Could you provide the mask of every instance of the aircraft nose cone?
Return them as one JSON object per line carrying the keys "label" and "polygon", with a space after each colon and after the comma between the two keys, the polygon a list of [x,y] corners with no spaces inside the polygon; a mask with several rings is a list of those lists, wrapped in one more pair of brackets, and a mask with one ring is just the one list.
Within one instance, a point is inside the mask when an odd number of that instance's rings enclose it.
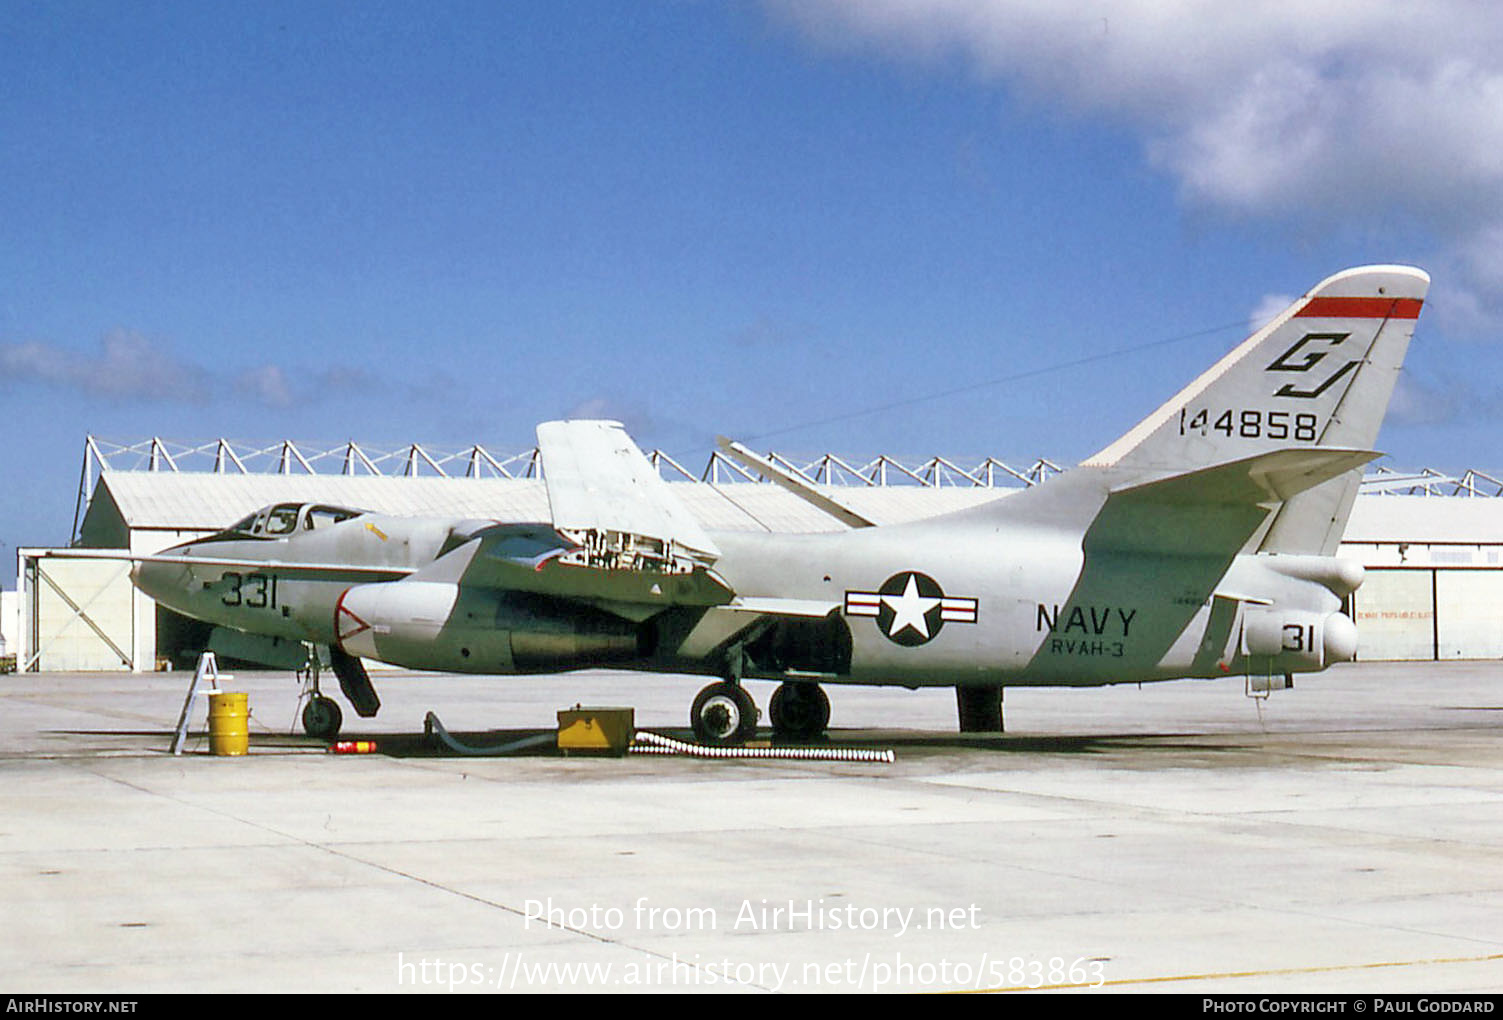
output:
{"label": "aircraft nose cone", "polygon": [[148,562],[137,562],[130,568],[130,577],[133,584],[143,592],[155,598],[160,584],[159,574],[162,565]]}
{"label": "aircraft nose cone", "polygon": [[172,606],[181,601],[184,592],[183,583],[186,569],[180,565],[146,561],[133,564],[130,573],[132,582],[140,590],[158,602]]}

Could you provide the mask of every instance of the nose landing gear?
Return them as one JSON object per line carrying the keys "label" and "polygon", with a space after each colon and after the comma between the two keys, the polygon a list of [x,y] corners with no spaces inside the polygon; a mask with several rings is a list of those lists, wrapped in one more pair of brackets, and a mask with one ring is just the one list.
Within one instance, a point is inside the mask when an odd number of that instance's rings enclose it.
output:
{"label": "nose landing gear", "polygon": [[301,719],[304,730],[308,736],[320,739],[331,739],[337,735],[342,725],[342,711],[337,703],[331,699],[320,694],[313,694],[302,711]]}
{"label": "nose landing gear", "polygon": [[304,667],[297,672],[303,687],[302,697],[308,698],[301,713],[301,721],[305,734],[316,739],[332,739],[337,736],[342,725],[342,710],[334,700],[322,694],[320,690],[321,663],[317,647],[307,644],[308,656]]}

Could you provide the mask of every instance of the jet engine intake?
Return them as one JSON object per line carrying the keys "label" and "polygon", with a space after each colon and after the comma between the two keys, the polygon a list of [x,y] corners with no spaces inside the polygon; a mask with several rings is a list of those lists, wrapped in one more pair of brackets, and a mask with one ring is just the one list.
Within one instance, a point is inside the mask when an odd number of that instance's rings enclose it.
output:
{"label": "jet engine intake", "polygon": [[339,646],[348,653],[410,668],[476,673],[515,673],[548,672],[627,662],[651,654],[650,630],[639,625],[585,605],[574,606],[525,593],[471,588],[451,583],[406,580],[355,586],[345,591],[335,607],[335,625]]}

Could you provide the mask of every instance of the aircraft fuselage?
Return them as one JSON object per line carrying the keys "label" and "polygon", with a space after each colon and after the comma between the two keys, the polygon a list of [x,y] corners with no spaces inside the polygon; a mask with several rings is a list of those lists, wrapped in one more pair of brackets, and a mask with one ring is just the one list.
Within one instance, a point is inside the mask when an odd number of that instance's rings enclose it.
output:
{"label": "aircraft fuselage", "polygon": [[[166,551],[173,562],[146,562],[136,567],[136,583],[161,603],[194,618],[261,635],[328,645],[408,667],[478,673],[526,673],[603,665],[705,674],[725,673],[729,651],[740,644],[743,676],[905,686],[1092,685],[1260,671],[1291,672],[1323,668],[1321,622],[1341,607],[1332,585],[1272,569],[1281,563],[1325,558],[1238,556],[1219,574],[1217,587],[1240,595],[1227,599],[1204,587],[1205,569],[1181,570],[1172,558],[1116,554],[1091,561],[1067,532],[952,531],[904,526],[810,535],[715,534],[723,552],[714,570],[740,599],[802,600],[821,607],[802,620],[766,619],[732,605],[669,607],[638,620],[624,620],[601,608],[420,574],[452,546],[458,521],[367,514],[313,531],[257,540],[217,536]],[[1277,651],[1250,662],[1242,639],[1247,591],[1286,614]]]}

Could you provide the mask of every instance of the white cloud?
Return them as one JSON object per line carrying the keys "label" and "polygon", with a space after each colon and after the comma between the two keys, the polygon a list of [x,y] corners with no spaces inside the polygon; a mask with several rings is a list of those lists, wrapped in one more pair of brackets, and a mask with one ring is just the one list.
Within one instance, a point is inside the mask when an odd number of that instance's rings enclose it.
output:
{"label": "white cloud", "polygon": [[577,404],[566,413],[564,417],[569,420],[615,420],[610,412],[614,405],[612,401],[604,397],[597,396],[586,400]]}
{"label": "white cloud", "polygon": [[658,426],[653,413],[637,401],[608,395],[596,395],[574,405],[563,417],[567,419],[598,420],[620,421],[632,435],[652,433]]}
{"label": "white cloud", "polygon": [[176,358],[170,351],[135,331],[115,330],[103,337],[96,353],[91,354],[40,341],[0,344],[0,380],[11,382],[37,382],[79,391],[92,396],[148,400],[200,400],[207,374],[202,368]]}
{"label": "white cloud", "polygon": [[1333,0],[1265,0],[1234,4],[1211,0],[1122,0],[1065,4],[1044,0],[766,0],[768,8],[825,46],[876,49],[902,59],[932,62],[959,59],[981,78],[1000,82],[1034,102],[1127,124],[1138,132],[1147,160],[1177,181],[1186,204],[1236,214],[1326,224],[1346,219],[1368,228],[1397,221],[1420,225],[1437,237],[1438,254],[1487,305],[1503,307],[1503,28],[1494,6],[1465,0],[1340,2]]}
{"label": "white cloud", "polygon": [[1266,325],[1290,306],[1296,300],[1293,296],[1281,294],[1268,294],[1263,297],[1248,319],[1250,331],[1254,332]]}
{"label": "white cloud", "polygon": [[1461,407],[1455,387],[1439,388],[1418,380],[1409,372],[1400,375],[1395,386],[1388,411],[1388,420],[1405,425],[1422,425],[1445,424],[1455,420]]}
{"label": "white cloud", "polygon": [[338,366],[294,376],[281,366],[269,363],[234,372],[215,370],[179,356],[171,347],[135,331],[117,329],[103,336],[93,351],[45,341],[0,343],[0,386],[43,385],[92,397],[150,403],[203,403],[228,389],[267,409],[286,409],[301,399],[325,399],[331,394],[344,396],[389,388],[388,384],[364,371]]}
{"label": "white cloud", "polygon": [[294,402],[293,390],[283,370],[278,365],[266,364],[241,372],[236,380],[236,389],[268,407],[280,409],[291,406]]}

